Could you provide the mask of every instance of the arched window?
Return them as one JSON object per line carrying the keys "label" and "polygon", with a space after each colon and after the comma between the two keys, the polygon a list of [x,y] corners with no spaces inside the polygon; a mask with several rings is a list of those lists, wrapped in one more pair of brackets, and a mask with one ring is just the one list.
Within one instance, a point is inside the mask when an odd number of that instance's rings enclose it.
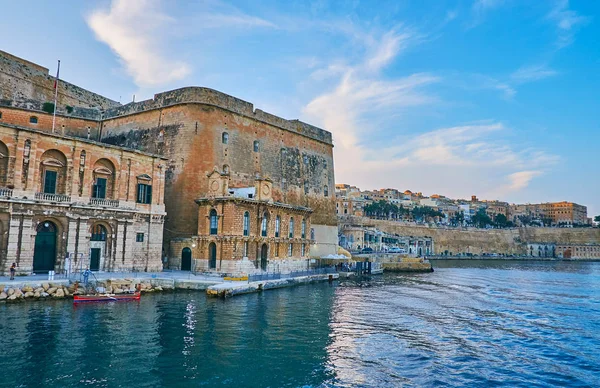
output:
{"label": "arched window", "polygon": [[290,218],[289,227],[289,238],[293,238],[294,236],[294,221],[293,217]]}
{"label": "arched window", "polygon": [[306,246],[303,242],[303,244],[301,244],[301,255],[303,258],[306,254]]}
{"label": "arched window", "polygon": [[223,132],[222,135],[222,143],[224,144],[228,144],[229,136],[227,132]]}
{"label": "arched window", "polygon": [[305,181],[304,184],[304,190],[305,194],[308,194],[309,192],[309,186],[308,181]]}
{"label": "arched window", "polygon": [[223,173],[225,174],[229,174],[230,172],[229,166],[227,165],[223,165]]}
{"label": "arched window", "polygon": [[106,241],[106,237],[107,233],[106,229],[103,225],[99,224],[98,224],[94,226],[92,230],[91,241]]}
{"label": "arched window", "polygon": [[276,238],[280,237],[280,229],[281,219],[279,215],[277,217],[276,215],[275,226],[275,236]]}
{"label": "arched window", "polygon": [[268,222],[268,213],[265,212],[262,219],[261,228],[261,236],[265,237],[267,236]]}
{"label": "arched window", "polygon": [[210,210],[210,234],[215,236],[218,232],[218,217],[217,213],[215,209]]}
{"label": "arched window", "polygon": [[38,118],[35,116],[30,116],[29,122],[33,124],[37,124],[38,122]]}
{"label": "arched window", "polygon": [[301,225],[301,238],[306,238],[306,221],[307,220],[303,219]]}
{"label": "arched window", "polygon": [[293,254],[293,245],[291,242],[288,246],[288,257],[291,257]]}
{"label": "arched window", "polygon": [[329,194],[328,187],[326,184],[324,187],[324,196],[327,197],[328,197]]}
{"label": "arched window", "polygon": [[257,140],[255,140],[253,144],[253,148],[254,152],[259,152],[259,141]]}
{"label": "arched window", "polygon": [[247,210],[244,214],[243,219],[243,235],[245,236],[249,236],[250,224],[250,215],[248,211]]}

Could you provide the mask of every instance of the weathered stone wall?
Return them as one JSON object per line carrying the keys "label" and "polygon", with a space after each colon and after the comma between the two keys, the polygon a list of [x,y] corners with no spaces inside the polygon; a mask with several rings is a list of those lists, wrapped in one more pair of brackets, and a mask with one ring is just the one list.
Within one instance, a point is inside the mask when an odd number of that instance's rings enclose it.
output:
{"label": "weathered stone wall", "polygon": [[454,253],[471,253],[476,254],[485,253],[527,254],[527,243],[600,243],[600,229],[596,228],[536,228],[488,229],[466,228],[461,229],[453,228],[432,228],[425,226],[413,226],[391,221],[376,220],[360,217],[347,217],[343,222],[355,225],[372,225],[380,230],[405,236],[429,236],[433,238],[436,255],[446,251]]}
{"label": "weathered stone wall", "polygon": [[[206,104],[183,104],[148,110],[136,109],[126,106],[112,110],[103,124],[102,141],[159,153],[170,158],[166,172],[166,204],[167,208],[166,239],[177,236],[191,236],[197,233],[198,218],[195,200],[208,192],[208,174],[215,169],[221,171],[227,166],[231,175],[230,187],[253,187],[256,175],[273,179],[273,197],[275,201],[313,208],[312,225],[336,225],[334,193],[333,153],[330,133],[297,121],[291,122],[296,126],[294,131],[282,127],[293,125],[287,121],[279,127],[274,116],[265,120],[263,113],[259,113],[260,120],[250,114],[251,108],[233,97],[224,99],[212,102],[234,107],[230,109]],[[110,118],[111,115],[124,114],[128,108],[141,113]],[[147,109],[156,103],[152,101],[139,103]],[[164,104],[178,102],[162,98],[157,100]],[[228,144],[223,143],[223,131],[228,133]],[[259,141],[259,152],[254,152],[254,141]],[[215,91],[217,97],[226,96]]]}
{"label": "weathered stone wall", "polygon": [[[48,69],[33,63],[14,56],[0,50],[0,100],[22,101],[27,100],[34,100],[44,102],[54,102],[54,85],[55,77],[49,75]],[[119,106],[119,103],[64,81],[60,80],[58,84],[58,105],[63,107],[67,105],[75,107],[95,107],[103,109]]]}
{"label": "weathered stone wall", "polygon": [[[4,106],[0,105],[0,125],[6,123],[6,124],[29,128],[47,133],[51,133],[52,127],[53,115],[47,113],[42,111]],[[93,119],[88,119],[61,114],[57,114],[55,122],[55,134],[76,137],[85,139],[100,140],[100,123]],[[35,117],[37,122],[31,123],[31,117]]]}

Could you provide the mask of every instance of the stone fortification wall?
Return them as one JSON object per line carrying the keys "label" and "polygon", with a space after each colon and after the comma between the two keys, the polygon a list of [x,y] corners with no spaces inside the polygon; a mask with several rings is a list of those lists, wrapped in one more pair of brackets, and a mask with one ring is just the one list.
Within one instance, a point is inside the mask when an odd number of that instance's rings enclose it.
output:
{"label": "stone fortification wall", "polygon": [[162,93],[156,94],[152,100],[147,100],[115,107],[106,111],[105,116],[108,119],[126,115],[134,114],[146,111],[164,108],[173,105],[194,103],[214,106],[219,107],[231,112],[283,129],[297,133],[332,145],[332,137],[330,132],[297,120],[287,120],[258,109],[254,110],[253,104],[212,89],[200,87],[187,87]]}
{"label": "stone fortification wall", "polygon": [[[55,77],[50,75],[48,69],[0,50],[0,100],[7,100],[19,102],[31,100],[45,102],[54,102],[54,85]],[[104,109],[120,105],[119,103],[70,83],[60,80],[59,84],[58,105],[63,107],[67,105],[75,107],[99,108]]]}
{"label": "stone fortification wall", "polygon": [[467,252],[475,254],[484,253],[526,254],[527,243],[600,243],[600,228],[521,228],[506,229],[448,228],[435,228],[424,226],[407,225],[392,221],[374,220],[362,217],[349,217],[342,222],[355,225],[374,226],[380,230],[405,236],[429,236],[433,238],[435,253],[438,254],[446,251],[454,253]]}
{"label": "stone fortification wall", "polygon": [[[230,187],[253,187],[256,176],[268,177],[273,180],[273,197],[274,201],[312,208],[314,212],[312,218],[312,224],[336,226],[338,221],[335,214],[333,152],[330,133],[313,127],[313,131],[320,134],[317,138],[299,135],[298,130],[311,129],[309,125],[299,124],[297,132],[258,120],[251,114],[251,105],[221,93],[215,92],[216,101],[204,103],[184,103],[146,110],[142,109],[137,114],[126,114],[128,108],[137,109],[130,104],[107,112],[107,119],[103,122],[102,141],[164,155],[170,159],[165,173],[166,181],[165,197],[168,216],[165,229],[166,239],[176,236],[191,236],[197,234],[198,214],[195,199],[205,196],[208,190],[208,172],[229,170]],[[211,89],[191,88],[190,92],[196,91],[202,95],[213,96]],[[228,104],[237,105],[230,110],[220,106]],[[137,104],[151,106],[152,102],[141,102]],[[161,104],[174,101],[163,98]],[[227,133],[227,142],[223,142],[223,133]],[[258,152],[254,148],[254,141],[258,141]]]}

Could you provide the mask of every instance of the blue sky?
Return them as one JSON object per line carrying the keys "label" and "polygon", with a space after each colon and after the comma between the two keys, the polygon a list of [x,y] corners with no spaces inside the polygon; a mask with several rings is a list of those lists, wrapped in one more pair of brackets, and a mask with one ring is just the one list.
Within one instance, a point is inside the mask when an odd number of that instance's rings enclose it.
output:
{"label": "blue sky", "polygon": [[154,93],[190,85],[211,87],[254,103],[255,107],[288,118],[298,118],[331,131],[334,135],[336,182],[353,184],[365,189],[390,187],[463,198],[474,196],[523,203],[568,200],[587,205],[590,215],[600,214],[600,65],[599,20],[600,2],[555,0],[373,1],[214,1],[120,0],[88,2],[69,0],[56,3],[36,1],[8,2],[2,6],[5,17],[0,27],[0,48],[50,68],[54,74],[57,59],[61,59],[61,78],[122,102],[151,98]]}

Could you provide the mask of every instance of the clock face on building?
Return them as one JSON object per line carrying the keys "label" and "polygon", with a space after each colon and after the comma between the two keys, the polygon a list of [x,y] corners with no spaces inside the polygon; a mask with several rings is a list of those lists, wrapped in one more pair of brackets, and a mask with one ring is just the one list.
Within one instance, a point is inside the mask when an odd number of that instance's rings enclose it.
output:
{"label": "clock face on building", "polygon": [[215,180],[211,182],[210,187],[211,191],[215,192],[218,191],[219,187],[219,182]]}
{"label": "clock face on building", "polygon": [[268,196],[270,193],[270,187],[267,185],[263,185],[262,190],[262,194],[266,196]]}

